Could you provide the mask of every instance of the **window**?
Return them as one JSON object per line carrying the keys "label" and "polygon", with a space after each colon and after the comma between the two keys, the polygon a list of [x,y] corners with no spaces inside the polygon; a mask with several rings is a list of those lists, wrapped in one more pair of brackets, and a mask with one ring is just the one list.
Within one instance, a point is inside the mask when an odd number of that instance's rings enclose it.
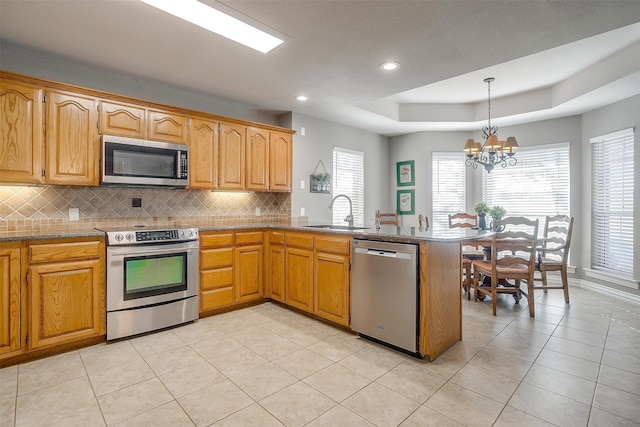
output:
{"label": "window", "polygon": [[433,230],[441,230],[449,227],[448,220],[448,215],[453,213],[466,211],[466,178],[465,153],[461,152],[432,152],[432,213],[433,217],[431,223]]}
{"label": "window", "polygon": [[522,148],[515,154],[518,161],[517,166],[497,167],[491,173],[483,172],[483,201],[490,207],[498,205],[506,209],[508,216],[523,216],[533,220],[539,219],[539,237],[542,233],[546,216],[559,214],[570,215],[569,196],[570,192],[570,172],[569,167],[570,143],[558,143]]}
{"label": "window", "polygon": [[591,139],[592,168],[591,239],[591,260],[592,268],[606,270],[624,275],[633,275],[634,229],[634,129],[629,129]]}
{"label": "window", "polygon": [[[334,146],[333,153],[333,197],[343,194],[352,199],[353,209],[354,224],[360,226],[364,226],[364,153]],[[349,214],[349,204],[346,199],[340,198],[333,204],[333,224],[343,224],[345,219]]]}

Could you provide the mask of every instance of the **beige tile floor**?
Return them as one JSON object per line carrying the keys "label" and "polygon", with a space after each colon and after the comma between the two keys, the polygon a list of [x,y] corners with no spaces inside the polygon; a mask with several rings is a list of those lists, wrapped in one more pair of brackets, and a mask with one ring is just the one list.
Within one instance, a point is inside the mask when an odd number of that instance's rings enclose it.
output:
{"label": "beige tile floor", "polygon": [[559,291],[536,295],[537,318],[529,319],[525,299],[517,306],[510,296],[500,297],[497,317],[491,316],[490,300],[475,303],[463,300],[463,339],[433,363],[420,361],[271,303],[203,319],[194,323],[148,335],[91,347],[0,370],[0,426],[209,426],[464,426],[640,426],[640,306],[577,288],[571,290],[572,303],[566,307]]}

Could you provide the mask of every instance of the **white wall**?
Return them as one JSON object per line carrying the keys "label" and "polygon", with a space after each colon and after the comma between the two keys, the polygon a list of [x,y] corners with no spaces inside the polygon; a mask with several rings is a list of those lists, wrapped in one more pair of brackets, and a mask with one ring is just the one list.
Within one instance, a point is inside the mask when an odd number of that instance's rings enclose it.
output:
{"label": "white wall", "polygon": [[[401,189],[415,189],[415,215],[402,215],[401,220],[402,224],[408,226],[418,226],[418,214],[425,215],[431,222],[432,216],[432,152],[447,152],[461,150],[466,140],[472,136],[472,132],[420,132],[391,138],[389,164],[389,182],[388,203],[392,210],[396,209],[397,195],[396,190]],[[406,161],[414,159],[415,177],[415,187],[397,187],[396,172],[396,162]],[[471,210],[474,202],[468,200],[467,205]]]}
{"label": "white wall", "polygon": [[[31,51],[3,41],[0,45],[0,68],[3,70],[87,88],[172,106],[261,123],[277,125],[277,116],[260,111],[249,105],[224,98],[209,95],[179,87],[179,81],[174,85],[169,85],[103,69],[53,56]],[[210,78],[216,78],[214,73]]]}
{"label": "white wall", "polygon": [[[294,135],[293,150],[293,189],[291,202],[293,218],[301,215],[301,208],[305,208],[309,221],[327,223],[332,223],[332,212],[328,208],[334,194],[310,193],[309,188],[309,177],[314,171],[320,159],[331,174],[333,167],[332,158],[334,146],[356,150],[364,152],[365,173],[365,193],[364,197],[365,225],[374,224],[375,209],[386,209],[390,207],[387,196],[389,189],[389,145],[388,138],[339,124],[292,112],[290,127],[298,132]],[[304,179],[305,188],[301,190],[301,183]],[[305,136],[301,131],[301,127],[305,127]],[[288,123],[288,117],[281,124]]]}

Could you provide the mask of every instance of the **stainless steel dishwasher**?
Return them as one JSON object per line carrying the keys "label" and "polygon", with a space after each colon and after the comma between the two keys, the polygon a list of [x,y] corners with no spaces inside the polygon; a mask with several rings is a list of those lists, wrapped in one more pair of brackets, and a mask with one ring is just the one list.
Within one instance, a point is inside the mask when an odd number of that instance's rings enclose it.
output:
{"label": "stainless steel dishwasher", "polygon": [[364,336],[388,344],[417,355],[418,351],[418,255],[417,245],[384,242],[354,239],[352,249],[351,329]]}

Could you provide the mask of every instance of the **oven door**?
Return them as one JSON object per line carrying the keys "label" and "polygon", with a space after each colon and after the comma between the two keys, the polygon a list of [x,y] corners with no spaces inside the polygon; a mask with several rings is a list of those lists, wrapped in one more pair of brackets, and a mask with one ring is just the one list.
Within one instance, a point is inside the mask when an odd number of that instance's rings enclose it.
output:
{"label": "oven door", "polygon": [[107,270],[106,274],[107,288],[107,311],[119,310],[150,305],[192,297],[198,295],[198,241],[193,242],[113,247],[107,248]]}

